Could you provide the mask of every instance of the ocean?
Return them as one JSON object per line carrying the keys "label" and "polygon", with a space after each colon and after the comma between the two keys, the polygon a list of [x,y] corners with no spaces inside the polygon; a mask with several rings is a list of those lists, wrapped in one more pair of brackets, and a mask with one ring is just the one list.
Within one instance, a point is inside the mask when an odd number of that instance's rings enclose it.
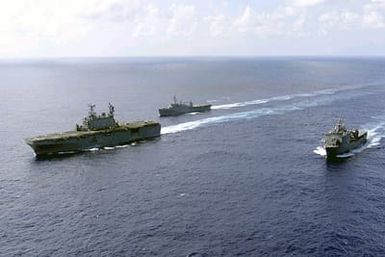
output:
{"label": "ocean", "polygon": [[[27,60],[0,60],[0,67],[0,165],[0,256],[289,256],[385,256],[385,58],[362,58],[274,57],[258,58],[196,57],[192,58],[90,58]],[[123,121],[153,119],[162,123],[162,136],[158,139],[131,145],[90,151],[68,157],[37,160],[23,138],[54,132],[72,130],[88,112],[88,104],[96,104],[96,112],[106,111],[109,101],[115,105],[117,119]],[[326,161],[321,139],[334,125],[338,118],[343,118],[348,127],[368,130],[368,143],[336,162]],[[168,105],[174,97],[196,103],[212,103],[211,112],[164,118],[158,118],[157,109]]]}

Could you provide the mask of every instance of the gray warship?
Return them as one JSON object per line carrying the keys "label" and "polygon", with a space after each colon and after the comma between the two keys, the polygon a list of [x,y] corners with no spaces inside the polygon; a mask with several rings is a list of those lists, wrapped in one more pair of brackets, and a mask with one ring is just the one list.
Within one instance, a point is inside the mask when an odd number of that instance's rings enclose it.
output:
{"label": "gray warship", "polygon": [[109,112],[98,115],[94,112],[95,105],[89,105],[90,110],[87,117],[84,118],[81,125],[76,124],[76,130],[66,132],[49,134],[25,139],[26,143],[34,150],[37,158],[79,152],[94,148],[109,147],[127,144],[133,142],[152,138],[160,136],[160,131],[161,127],[159,123],[149,120],[124,123],[118,123],[114,117],[114,106],[109,102]]}
{"label": "gray warship", "polygon": [[174,95],[174,103],[171,103],[168,108],[163,108],[159,109],[159,111],[160,117],[171,116],[176,116],[188,113],[210,111],[211,107],[211,105],[210,104],[200,105],[195,105],[190,101],[188,104],[181,101],[179,103]]}
{"label": "gray warship", "polygon": [[354,149],[359,147],[365,144],[367,140],[367,131],[360,131],[356,129],[352,130],[348,130],[340,118],[334,128],[329,132],[326,135],[324,143],[324,147],[326,151],[327,158],[335,158],[342,154],[347,153]]}

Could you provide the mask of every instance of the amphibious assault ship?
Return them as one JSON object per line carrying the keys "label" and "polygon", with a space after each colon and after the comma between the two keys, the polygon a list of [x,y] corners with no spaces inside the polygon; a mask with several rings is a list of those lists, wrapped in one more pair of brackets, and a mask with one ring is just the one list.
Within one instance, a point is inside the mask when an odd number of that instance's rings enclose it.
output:
{"label": "amphibious assault ship", "polygon": [[341,119],[339,119],[333,130],[326,134],[324,146],[327,154],[327,158],[335,158],[342,154],[347,153],[354,149],[359,147],[365,144],[367,140],[367,131],[360,131],[356,129],[354,130],[348,130]]}
{"label": "amphibious assault ship", "polygon": [[67,132],[44,135],[26,139],[26,143],[32,147],[37,157],[46,157],[54,155],[73,153],[79,152],[94,148],[109,147],[127,144],[133,142],[152,138],[160,136],[160,124],[154,121],[147,120],[145,121],[138,121],[126,123],[118,123],[114,117],[114,106],[109,102],[109,112],[98,115],[94,112],[95,105],[89,105],[90,110],[87,117],[84,118],[81,125],[76,124],[76,130]]}
{"label": "amphibious assault ship", "polygon": [[174,95],[174,103],[171,103],[168,108],[163,108],[159,109],[159,111],[160,117],[169,116],[176,116],[188,113],[210,111],[211,107],[211,105],[210,104],[200,105],[195,105],[190,101],[189,103],[185,103],[181,101],[177,103],[177,99]]}

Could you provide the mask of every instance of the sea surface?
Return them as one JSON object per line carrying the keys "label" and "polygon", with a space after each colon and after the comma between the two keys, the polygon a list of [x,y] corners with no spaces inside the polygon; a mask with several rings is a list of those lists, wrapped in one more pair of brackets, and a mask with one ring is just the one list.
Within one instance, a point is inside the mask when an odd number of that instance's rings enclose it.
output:
{"label": "sea surface", "polygon": [[[0,256],[244,256],[385,256],[385,58],[205,58],[106,58],[23,60],[0,60]],[[88,104],[96,104],[96,111],[105,112],[109,101],[115,105],[117,119],[122,121],[152,119],[162,122],[162,135],[160,139],[109,149],[97,149],[68,157],[36,161],[32,150],[24,142],[24,138],[54,132],[72,130],[88,112]],[[322,138],[334,125],[338,118],[343,118],[348,127],[369,130],[369,139],[366,145],[336,162],[325,161]],[[180,99],[197,103],[212,103],[211,112],[159,119],[157,109],[170,103],[174,95]]]}

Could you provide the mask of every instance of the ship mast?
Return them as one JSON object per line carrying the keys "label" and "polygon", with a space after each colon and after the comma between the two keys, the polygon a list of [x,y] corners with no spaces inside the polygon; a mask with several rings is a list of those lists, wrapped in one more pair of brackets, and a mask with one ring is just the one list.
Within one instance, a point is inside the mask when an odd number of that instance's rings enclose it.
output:
{"label": "ship mast", "polygon": [[90,108],[89,115],[91,117],[96,116],[96,114],[94,110],[95,106],[95,104],[89,104],[88,107]]}
{"label": "ship mast", "polygon": [[109,112],[110,116],[113,116],[115,111],[114,107],[109,101],[109,107],[108,105],[109,109]]}

